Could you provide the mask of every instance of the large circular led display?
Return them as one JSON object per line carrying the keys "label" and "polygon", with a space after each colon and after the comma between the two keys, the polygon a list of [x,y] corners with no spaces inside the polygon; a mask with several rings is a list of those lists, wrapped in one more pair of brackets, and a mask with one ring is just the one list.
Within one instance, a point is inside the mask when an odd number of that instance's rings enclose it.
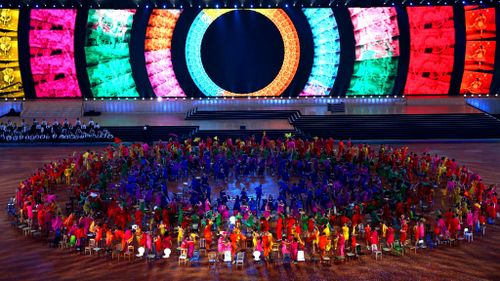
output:
{"label": "large circular led display", "polygon": [[281,9],[248,9],[262,15],[269,19],[278,29],[282,38],[284,46],[284,57],[282,65],[277,75],[271,83],[259,90],[248,93],[237,93],[225,90],[216,84],[208,75],[203,66],[201,55],[201,49],[203,37],[211,23],[221,16],[237,9],[205,9],[200,12],[194,20],[188,32],[185,50],[187,68],[194,82],[203,94],[207,96],[278,96],[282,94],[292,81],[296,73],[300,59],[300,44],[297,32],[293,23],[286,13]]}

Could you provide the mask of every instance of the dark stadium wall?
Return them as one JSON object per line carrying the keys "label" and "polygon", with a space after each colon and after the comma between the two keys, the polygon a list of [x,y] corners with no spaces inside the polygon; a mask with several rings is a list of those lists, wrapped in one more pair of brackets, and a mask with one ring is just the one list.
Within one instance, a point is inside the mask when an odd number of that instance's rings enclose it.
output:
{"label": "dark stadium wall", "polygon": [[454,5],[453,8],[454,19],[455,35],[454,62],[453,68],[448,95],[455,96],[459,95],[461,83],[464,71],[465,59],[466,39],[465,16],[465,12],[463,6]]}
{"label": "dark stadium wall", "polygon": [[75,57],[75,62],[80,89],[84,98],[92,98],[92,94],[90,88],[90,82],[87,73],[86,68],[85,43],[86,39],[87,27],[88,9],[79,9],[77,15],[76,20],[74,41]]}
{"label": "dark stadium wall", "polygon": [[400,96],[403,92],[405,87],[409,65],[410,55],[410,43],[409,26],[408,15],[405,7],[397,6],[396,5],[398,24],[400,32],[399,38],[400,50],[400,54],[398,62],[398,69],[394,87],[393,90],[393,95]]}
{"label": "dark stadium wall", "polygon": [[36,97],[34,82],[32,75],[30,60],[30,46],[29,41],[30,21],[30,17],[31,9],[20,9],[18,35],[19,62],[24,91],[26,99],[35,99]]}
{"label": "dark stadium wall", "polygon": [[349,12],[347,7],[343,6],[333,8],[334,14],[338,23],[341,49],[340,56],[340,61],[337,78],[334,84],[332,93],[336,96],[345,96],[346,92],[349,87],[353,71],[355,56],[355,40],[353,26]]}

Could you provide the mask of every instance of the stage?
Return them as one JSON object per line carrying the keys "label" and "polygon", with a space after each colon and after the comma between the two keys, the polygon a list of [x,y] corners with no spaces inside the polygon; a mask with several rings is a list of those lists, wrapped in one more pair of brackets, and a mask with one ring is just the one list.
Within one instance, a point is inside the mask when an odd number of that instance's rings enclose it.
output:
{"label": "stage", "polygon": [[[261,136],[263,131],[270,133],[275,137],[282,136],[286,133],[307,137],[318,136],[361,140],[374,139],[459,139],[500,138],[500,122],[492,117],[497,112],[488,113],[469,104],[479,99],[484,109],[487,104],[494,104],[500,98],[471,98],[456,97],[409,97],[321,98],[258,98],[154,99],[52,100],[8,101],[0,103],[0,112],[4,114],[13,109],[21,113],[19,117],[10,116],[1,118],[2,123],[10,120],[19,124],[23,118],[29,123],[33,119],[51,121],[55,119],[62,121],[66,118],[73,122],[78,118],[85,122],[92,119],[118,136],[130,141],[153,140],[144,132],[143,127],[153,128],[160,132],[157,138],[166,139],[169,133],[180,134],[185,137],[214,135],[240,137],[252,135]],[[424,130],[417,130],[428,125],[428,129],[434,129],[442,133],[439,127],[450,130],[451,134],[432,135]],[[135,133],[121,133],[126,129],[134,129]],[[488,124],[493,126],[487,130],[483,127]],[[409,129],[407,133],[400,133],[405,129]],[[470,130],[465,130],[470,123]]]}

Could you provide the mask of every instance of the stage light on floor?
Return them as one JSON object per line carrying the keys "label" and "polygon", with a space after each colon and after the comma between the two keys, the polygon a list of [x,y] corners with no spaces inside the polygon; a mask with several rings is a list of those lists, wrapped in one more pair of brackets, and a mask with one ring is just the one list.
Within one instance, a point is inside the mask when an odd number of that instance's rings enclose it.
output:
{"label": "stage light on floor", "polygon": [[159,102],[163,101],[162,100],[162,97],[158,97],[157,100]]}

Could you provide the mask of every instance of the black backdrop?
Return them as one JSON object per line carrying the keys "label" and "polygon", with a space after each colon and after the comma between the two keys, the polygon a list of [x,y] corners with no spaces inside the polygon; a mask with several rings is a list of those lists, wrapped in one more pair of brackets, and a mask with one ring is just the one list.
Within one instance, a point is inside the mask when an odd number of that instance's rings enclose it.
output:
{"label": "black backdrop", "polygon": [[[140,6],[137,10],[134,20],[131,36],[130,47],[130,58],[137,89],[141,97],[155,97],[149,81],[145,65],[144,50],[144,43],[147,25],[153,7]],[[338,24],[341,41],[340,64],[332,92],[332,96],[344,96],[349,86],[355,57],[354,50],[354,36],[352,26],[347,6],[332,7]],[[172,60],[178,81],[189,97],[204,97],[189,75],[185,61],[185,42],[190,25],[201,9],[189,8],[183,10],[174,31],[172,43]],[[299,36],[301,49],[300,62],[296,75],[289,87],[285,91],[282,96],[297,96],[304,87],[310,73],[313,61],[313,44],[312,33],[305,17],[299,7],[283,8],[294,23]],[[26,99],[36,98],[33,80],[31,73],[29,44],[30,8],[22,8],[20,13],[19,30],[19,60],[21,67],[21,73]],[[84,97],[91,98],[90,85],[86,71],[86,66],[84,50],[88,9],[82,7],[77,14],[75,34],[75,61],[80,88]],[[465,51],[465,15],[462,5],[454,5],[456,45],[453,71],[449,94],[458,95],[463,72]],[[396,6],[398,14],[398,23],[400,30],[400,48],[401,52],[398,65],[398,74],[395,84],[393,94],[400,95],[403,91],[406,80],[409,58],[409,43],[411,39],[409,35],[408,17],[404,6]],[[490,90],[491,94],[500,93],[500,36],[497,36],[497,46],[494,75]],[[209,45],[222,36],[226,38],[231,38],[226,35],[221,35],[222,29],[211,32],[210,27],[203,41],[203,45]],[[217,63],[210,60],[210,52],[202,52],[202,57],[207,73],[216,73]],[[265,42],[256,44],[264,47],[266,42],[277,42],[271,32],[262,32],[259,38]],[[274,51],[263,48],[259,48],[252,50],[246,50],[254,55],[272,56]],[[251,65],[248,60],[244,67],[255,67],[246,73],[258,73],[262,66],[262,61]],[[232,44],[233,48],[225,51],[232,51],[236,54],[245,54],[244,45]],[[220,84],[230,84],[241,91],[245,90],[245,85],[239,85],[233,81],[234,77]],[[269,73],[260,77],[251,78],[259,82],[254,88],[262,84],[265,79],[269,79]],[[496,27],[500,26],[500,8],[496,7]],[[231,21],[231,12],[219,18],[223,21]],[[243,17],[246,25],[251,24],[251,17]],[[277,60],[267,62],[271,66],[276,68]],[[215,82],[223,76],[211,77]],[[241,64],[240,60],[235,60],[235,64]],[[235,65],[227,67],[235,68]]]}

